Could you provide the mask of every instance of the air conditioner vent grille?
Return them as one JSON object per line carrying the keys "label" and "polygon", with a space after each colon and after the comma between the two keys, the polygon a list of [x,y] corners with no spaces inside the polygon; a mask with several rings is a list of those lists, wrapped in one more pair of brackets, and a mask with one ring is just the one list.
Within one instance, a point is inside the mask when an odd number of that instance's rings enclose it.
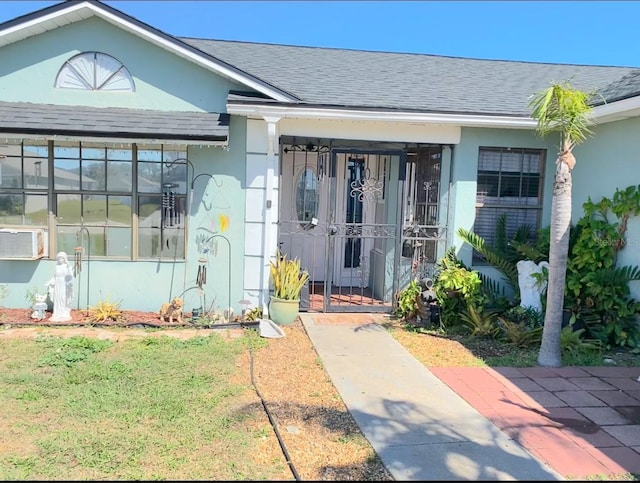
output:
{"label": "air conditioner vent grille", "polygon": [[38,259],[45,256],[45,232],[41,229],[0,229],[0,259]]}

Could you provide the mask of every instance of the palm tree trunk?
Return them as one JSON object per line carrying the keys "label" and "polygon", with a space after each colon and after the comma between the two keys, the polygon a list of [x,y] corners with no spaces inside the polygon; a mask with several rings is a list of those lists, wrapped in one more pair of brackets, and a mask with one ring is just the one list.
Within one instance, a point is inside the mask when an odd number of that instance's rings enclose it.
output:
{"label": "palm tree trunk", "polygon": [[543,332],[540,349],[537,361],[540,366],[551,367],[562,367],[561,340],[562,321],[569,242],[572,202],[572,180],[570,167],[562,160],[562,156],[558,159],[554,183],[551,212],[550,237],[549,273],[546,309]]}

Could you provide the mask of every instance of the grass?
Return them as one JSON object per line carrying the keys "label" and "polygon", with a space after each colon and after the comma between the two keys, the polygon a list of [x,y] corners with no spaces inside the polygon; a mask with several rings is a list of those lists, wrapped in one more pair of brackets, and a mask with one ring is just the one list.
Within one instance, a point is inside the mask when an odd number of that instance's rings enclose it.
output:
{"label": "grass", "polygon": [[[300,472],[304,461],[316,468],[317,448],[328,454],[351,454],[366,446],[366,439],[346,430],[349,426],[341,419],[330,418],[338,429],[328,438],[327,427],[316,429],[292,418],[289,399],[292,393],[305,421],[313,421],[308,410],[317,407],[324,419],[333,410],[328,398],[340,402],[339,395],[327,392],[321,385],[328,377],[315,371],[322,368],[322,362],[310,348],[300,350],[309,356],[292,366],[277,344],[269,344],[250,329],[239,339],[223,339],[215,334],[182,341],[152,331],[156,337],[110,341],[83,337],[61,338],[49,336],[34,340],[8,338],[0,341],[0,402],[4,411],[0,423],[0,479],[9,480],[276,480],[289,476],[288,468],[245,370],[239,368],[240,357],[246,357],[248,347],[266,347],[270,360],[287,360],[285,366],[270,368],[270,374],[279,374],[278,370],[298,371],[295,380],[306,382],[299,387],[262,387],[274,402],[272,410],[278,407],[277,421],[296,421],[292,426],[301,428],[305,438],[313,437],[310,444],[296,448],[302,437],[282,432],[292,439],[287,445]],[[522,349],[488,338],[448,334],[395,324],[390,330],[427,365],[476,365],[513,366],[534,365],[538,347]],[[581,354],[588,363],[575,365],[602,365],[604,354]],[[328,467],[338,467],[324,462],[311,479],[318,479]],[[293,332],[286,340],[297,341],[294,348],[301,349],[301,339],[291,339]],[[284,392],[290,395],[281,400],[272,398]],[[628,475],[628,479],[638,480],[638,475]],[[580,355],[580,351],[573,351],[571,358]],[[335,449],[335,441],[345,449]]]}
{"label": "grass", "polygon": [[225,340],[217,335],[181,340],[164,336],[114,342],[84,337],[61,338],[50,336],[38,339],[8,339],[3,341],[0,359],[0,404],[4,410],[0,423],[0,478],[4,480],[102,480],[106,479],[143,480],[268,480],[281,475],[284,462],[255,462],[252,454],[270,430],[261,411],[249,410],[242,403],[244,395],[254,397],[253,388],[247,383],[238,383],[236,359],[247,351],[247,345],[264,343],[248,330],[243,339]]}
{"label": "grass", "polygon": [[[452,328],[448,330],[416,326],[409,322],[398,321],[387,326],[391,334],[420,361],[427,366],[450,366],[531,367],[537,366],[537,359],[540,347],[539,341],[523,347],[489,336],[471,335],[464,327]],[[595,348],[588,342],[580,343],[571,338],[571,343],[565,345],[562,356],[563,366],[607,366],[613,364],[621,366],[640,366],[640,355],[629,348],[615,348],[608,350]]]}

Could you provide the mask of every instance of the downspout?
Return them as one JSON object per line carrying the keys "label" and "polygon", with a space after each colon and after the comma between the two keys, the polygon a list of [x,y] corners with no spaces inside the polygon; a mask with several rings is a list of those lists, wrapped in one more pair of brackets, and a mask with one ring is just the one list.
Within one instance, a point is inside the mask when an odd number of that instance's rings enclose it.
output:
{"label": "downspout", "polygon": [[272,225],[274,217],[273,212],[273,182],[276,168],[278,167],[277,160],[275,155],[277,142],[277,123],[282,118],[276,117],[263,117],[267,124],[268,141],[265,180],[264,215],[263,250],[263,268],[261,286],[261,293],[263,314],[268,315],[269,290],[270,279],[269,262],[271,256],[272,242],[271,237]]}

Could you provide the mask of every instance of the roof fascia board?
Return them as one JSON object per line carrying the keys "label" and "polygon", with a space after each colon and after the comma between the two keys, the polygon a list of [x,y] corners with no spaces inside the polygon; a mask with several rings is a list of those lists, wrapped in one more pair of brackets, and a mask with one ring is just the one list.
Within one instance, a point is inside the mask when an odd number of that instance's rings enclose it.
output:
{"label": "roof fascia board", "polygon": [[[17,33],[21,30],[25,30],[36,26],[40,24],[45,23],[84,9],[88,5],[83,2],[68,2],[68,6],[61,9],[56,9],[50,13],[37,15],[30,19],[13,25],[0,31],[0,38],[12,34]],[[54,8],[59,7],[63,4],[58,4],[47,8]]]}
{"label": "roof fascia board", "polygon": [[195,63],[281,102],[294,102],[299,99],[287,95],[276,89],[270,88],[250,76],[237,72],[221,63],[208,58],[203,52],[199,54],[186,47],[183,42],[167,34],[161,35],[155,32],[153,28],[146,28],[128,20],[121,15],[117,15],[109,10],[103,5],[91,2],[69,2],[66,7],[13,26],[0,32],[0,37],[18,32],[22,29],[27,29],[78,12],[89,10],[95,15],[106,21],[149,41],[154,44],[183,57]]}
{"label": "roof fascia board", "polygon": [[591,112],[592,118],[596,121],[602,121],[606,122],[606,118],[610,116],[623,116],[630,111],[636,110],[640,108],[640,96],[636,96],[634,97],[618,101],[608,104],[604,104],[594,107]]}
{"label": "roof fascia board", "polygon": [[390,121],[394,122],[450,124],[473,127],[496,127],[529,129],[537,127],[537,123],[534,119],[526,117],[506,116],[471,115],[459,114],[425,113],[352,110],[328,108],[286,106],[233,104],[227,103],[227,112],[232,115],[264,117],[271,116],[286,118],[319,119],[353,120],[364,121]]}
{"label": "roof fascia board", "polygon": [[110,135],[99,135],[95,134],[77,135],[60,134],[15,132],[4,131],[0,131],[0,139],[41,140],[66,141],[82,141],[96,143],[106,142],[104,143],[129,144],[133,143],[142,144],[156,144],[175,145],[208,146],[224,148],[226,149],[228,145],[228,140],[221,141],[194,139],[183,139],[179,137],[173,138],[158,138],[137,136],[125,137],[121,137]]}

